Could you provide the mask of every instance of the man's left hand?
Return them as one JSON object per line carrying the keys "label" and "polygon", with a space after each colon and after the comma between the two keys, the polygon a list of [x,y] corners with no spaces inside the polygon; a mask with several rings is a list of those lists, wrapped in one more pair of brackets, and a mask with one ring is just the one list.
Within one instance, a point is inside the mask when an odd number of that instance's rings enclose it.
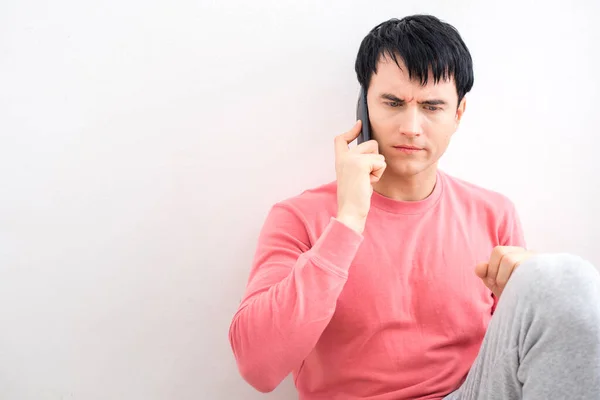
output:
{"label": "man's left hand", "polygon": [[488,262],[481,263],[477,265],[475,271],[478,277],[482,279],[484,283],[494,294],[499,299],[509,279],[514,271],[520,264],[535,254],[521,247],[507,246],[496,246],[493,251]]}

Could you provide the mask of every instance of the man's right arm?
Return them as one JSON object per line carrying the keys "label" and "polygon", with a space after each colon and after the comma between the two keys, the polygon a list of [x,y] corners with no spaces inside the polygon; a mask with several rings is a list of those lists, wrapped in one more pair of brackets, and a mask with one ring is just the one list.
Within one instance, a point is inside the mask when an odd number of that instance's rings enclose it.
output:
{"label": "man's right arm", "polygon": [[229,338],[240,372],[244,379],[261,392],[271,392],[295,368],[299,366],[312,350],[334,314],[336,303],[348,276],[348,270],[362,240],[362,235],[333,217],[311,248],[307,228],[299,212],[289,204],[281,203],[272,208],[262,229],[245,295],[230,327]]}
{"label": "man's right arm", "polygon": [[336,191],[337,213],[313,244],[309,239],[308,230],[313,228],[307,225],[302,215],[288,203],[273,207],[262,230],[245,296],[231,324],[229,338],[242,376],[257,389],[264,392],[272,391],[294,368],[299,366],[312,350],[335,312],[336,304],[348,276],[348,270],[361,242],[373,190],[372,184],[379,181],[386,167],[385,158],[378,151],[378,143],[374,140],[365,141],[351,150],[348,145],[359,136],[362,122],[358,121],[349,131],[337,136],[334,141],[336,165]]}

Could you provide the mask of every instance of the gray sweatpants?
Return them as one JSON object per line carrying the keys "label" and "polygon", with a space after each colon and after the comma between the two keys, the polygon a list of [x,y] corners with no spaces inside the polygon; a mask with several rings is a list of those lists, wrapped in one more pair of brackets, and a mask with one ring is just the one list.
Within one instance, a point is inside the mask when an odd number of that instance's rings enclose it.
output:
{"label": "gray sweatpants", "polygon": [[501,297],[477,357],[465,381],[457,391],[447,395],[446,400],[469,400],[473,399],[506,400],[518,399],[533,400],[559,400],[600,399],[600,273],[591,264],[576,256],[565,254],[539,255],[521,264],[513,273]]}

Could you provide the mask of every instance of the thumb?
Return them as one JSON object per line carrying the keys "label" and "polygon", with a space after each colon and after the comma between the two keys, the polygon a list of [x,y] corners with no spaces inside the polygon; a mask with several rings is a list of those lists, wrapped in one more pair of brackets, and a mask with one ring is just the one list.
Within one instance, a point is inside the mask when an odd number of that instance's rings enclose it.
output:
{"label": "thumb", "polygon": [[482,279],[486,278],[487,274],[488,264],[487,262],[483,262],[476,265],[475,272],[478,277]]}
{"label": "thumb", "polygon": [[486,262],[482,263],[478,263],[475,269],[476,275],[480,278],[486,287],[490,290],[497,296],[499,297],[498,289],[494,278],[487,278],[488,272],[488,268],[489,264]]}

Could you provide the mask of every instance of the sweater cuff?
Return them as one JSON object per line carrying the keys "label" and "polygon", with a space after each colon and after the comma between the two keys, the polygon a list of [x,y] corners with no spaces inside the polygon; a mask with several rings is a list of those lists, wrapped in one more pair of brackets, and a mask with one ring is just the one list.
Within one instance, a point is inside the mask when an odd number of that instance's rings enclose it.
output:
{"label": "sweater cuff", "polygon": [[351,265],[364,238],[361,234],[355,231],[336,219],[332,217],[329,223],[311,250],[312,255],[320,264],[333,270],[341,273],[346,274]]}

